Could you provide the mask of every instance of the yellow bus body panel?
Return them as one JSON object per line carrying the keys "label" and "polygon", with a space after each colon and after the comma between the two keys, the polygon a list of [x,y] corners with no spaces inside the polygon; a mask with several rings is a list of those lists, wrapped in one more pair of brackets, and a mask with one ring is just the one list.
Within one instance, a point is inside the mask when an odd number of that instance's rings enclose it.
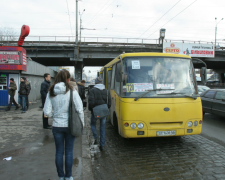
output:
{"label": "yellow bus body panel", "polygon": [[[141,98],[134,102],[134,98],[119,98],[117,95],[116,111],[119,129],[119,132],[122,137],[129,138],[155,137],[157,136],[157,131],[167,131],[176,130],[176,136],[199,134],[201,134],[202,124],[197,123],[199,124],[195,127],[193,124],[192,127],[188,127],[187,123],[190,121],[194,124],[194,121],[198,121],[202,120],[202,108],[200,96],[195,100],[191,98]],[[133,130],[130,126],[131,123],[136,123],[137,126],[139,123],[143,123],[145,128],[141,129],[137,127]],[[137,131],[144,131],[144,135],[137,135]],[[187,129],[191,129],[194,131],[191,133],[187,133]],[[125,123],[129,123],[128,127],[123,126]],[[169,108],[169,111],[165,111],[164,108]]]}

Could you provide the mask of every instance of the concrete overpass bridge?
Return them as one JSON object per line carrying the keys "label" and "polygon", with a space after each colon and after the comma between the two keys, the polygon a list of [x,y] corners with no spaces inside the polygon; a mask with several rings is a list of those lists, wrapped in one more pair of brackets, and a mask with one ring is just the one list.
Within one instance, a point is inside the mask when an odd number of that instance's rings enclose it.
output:
{"label": "concrete overpass bridge", "polygon": [[[29,36],[24,43],[23,47],[27,50],[27,56],[33,60],[47,66],[75,66],[75,73],[77,79],[81,79],[82,69],[85,66],[103,66],[123,52],[162,52],[162,44],[159,44],[158,39],[146,39],[116,38],[84,37],[76,46],[74,36]],[[204,61],[207,65],[207,69],[213,69],[222,75],[225,71],[225,48],[221,47],[215,51],[215,58],[198,58]],[[0,42],[0,44],[7,45],[17,45],[17,40],[15,36],[13,40],[10,36],[7,40],[6,38]],[[166,40],[164,41],[194,43],[198,44],[207,43],[213,44],[212,42],[188,41],[180,41]],[[195,60],[193,60],[195,68],[199,68],[203,66],[202,64]]]}

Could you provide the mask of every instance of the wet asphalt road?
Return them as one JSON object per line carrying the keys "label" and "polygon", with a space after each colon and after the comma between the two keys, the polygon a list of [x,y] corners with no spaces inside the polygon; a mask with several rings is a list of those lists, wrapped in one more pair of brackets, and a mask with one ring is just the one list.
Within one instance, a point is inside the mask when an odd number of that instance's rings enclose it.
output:
{"label": "wet asphalt road", "polygon": [[210,179],[225,179],[225,139],[224,135],[225,125],[225,119],[207,113],[204,117],[202,135],[198,135],[178,137],[152,138],[140,139],[123,139],[120,135],[115,132],[113,127],[108,120],[106,124],[106,148],[104,152],[98,152],[93,154],[92,161],[94,176],[96,180],[147,180],[152,179],[159,180],[163,179],[167,180],[194,179],[198,180],[203,179],[205,180]]}
{"label": "wet asphalt road", "polygon": [[[42,109],[39,108],[40,103],[35,104],[31,105],[29,111],[22,115],[20,110],[15,111],[13,107],[11,111],[5,112],[4,109],[0,109],[0,180],[8,179],[11,180],[58,180],[55,164],[55,147],[54,138],[51,130],[42,128]],[[79,136],[75,141],[73,153],[74,153],[73,160],[73,174],[74,180],[80,180],[82,171],[82,141]],[[3,161],[3,158],[12,156],[12,161]],[[52,124],[52,119],[49,119],[49,124]]]}

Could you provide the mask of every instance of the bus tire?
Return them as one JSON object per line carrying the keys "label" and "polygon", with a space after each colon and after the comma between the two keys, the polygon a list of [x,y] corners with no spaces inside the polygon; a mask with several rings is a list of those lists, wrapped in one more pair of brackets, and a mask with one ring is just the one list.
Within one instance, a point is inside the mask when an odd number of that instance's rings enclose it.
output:
{"label": "bus tire", "polygon": [[115,113],[114,111],[113,118],[113,125],[116,132],[118,132],[118,123],[117,118]]}

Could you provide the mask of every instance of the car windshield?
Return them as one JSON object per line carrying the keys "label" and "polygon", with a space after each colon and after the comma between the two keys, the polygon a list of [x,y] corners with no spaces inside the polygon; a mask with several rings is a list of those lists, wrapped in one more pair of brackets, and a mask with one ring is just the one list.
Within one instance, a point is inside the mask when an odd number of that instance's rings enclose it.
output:
{"label": "car windshield", "polygon": [[194,75],[193,67],[190,59],[175,58],[159,57],[130,57],[128,58],[124,58],[123,61],[125,80],[120,84],[122,85],[121,92],[122,97],[136,97],[145,92],[148,91],[150,92],[142,97],[170,97],[182,96],[182,94],[191,95],[197,95],[197,87]]}

